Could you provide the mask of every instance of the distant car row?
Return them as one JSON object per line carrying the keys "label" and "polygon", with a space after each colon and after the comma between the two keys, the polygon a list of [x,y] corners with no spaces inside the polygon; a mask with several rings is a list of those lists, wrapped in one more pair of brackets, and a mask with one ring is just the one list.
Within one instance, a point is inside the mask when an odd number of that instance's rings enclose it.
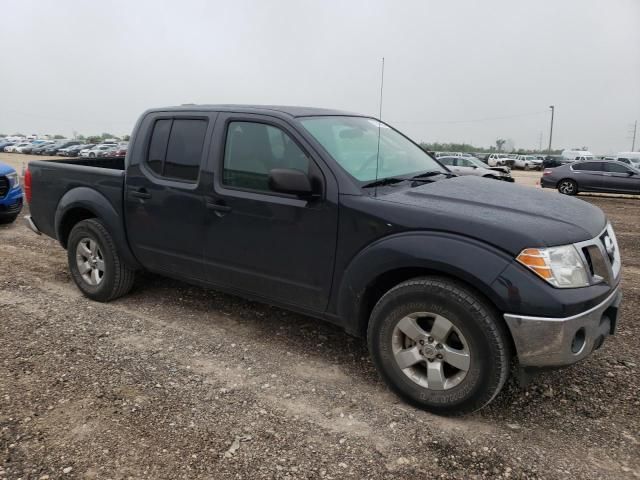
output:
{"label": "distant car row", "polygon": [[74,140],[60,140],[56,141],[48,140],[18,141],[0,141],[0,151],[36,155],[78,157],[122,157],[126,156],[127,148],[127,143],[108,142],[97,144],[86,144],[80,141]]}
{"label": "distant car row", "polygon": [[541,170],[543,167],[544,156],[538,155],[528,155],[497,153],[471,153],[449,152],[436,152],[435,155],[438,160],[443,157],[457,157],[474,158],[483,162],[490,167],[501,167],[520,168],[526,170]]}

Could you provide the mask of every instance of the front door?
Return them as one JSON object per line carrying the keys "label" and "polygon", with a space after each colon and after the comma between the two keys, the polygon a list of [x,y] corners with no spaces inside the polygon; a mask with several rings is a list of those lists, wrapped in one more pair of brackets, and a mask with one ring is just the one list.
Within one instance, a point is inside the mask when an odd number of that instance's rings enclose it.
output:
{"label": "front door", "polygon": [[[323,311],[326,307],[330,292],[337,235],[338,210],[337,203],[337,185],[331,173],[301,136],[285,122],[270,116],[224,113],[218,119],[213,143],[218,153],[212,156],[214,180],[207,202],[208,218],[205,240],[204,262],[210,283],[231,287],[239,291],[316,311]],[[297,169],[309,174],[318,196],[315,198],[303,198],[271,191],[268,182],[269,171],[275,168]]]}
{"label": "front door", "polygon": [[191,115],[180,111],[180,115],[165,115],[155,112],[144,119],[139,132],[149,132],[146,138],[137,138],[130,155],[126,181],[125,206],[126,228],[132,250],[143,266],[152,271],[182,278],[202,281],[206,280],[202,266],[206,214],[201,167],[206,156],[216,114],[198,112]]}
{"label": "front door", "polygon": [[616,192],[637,194],[640,193],[640,176],[633,170],[625,165],[615,162],[605,162],[605,172],[603,180],[603,185],[604,189]]}

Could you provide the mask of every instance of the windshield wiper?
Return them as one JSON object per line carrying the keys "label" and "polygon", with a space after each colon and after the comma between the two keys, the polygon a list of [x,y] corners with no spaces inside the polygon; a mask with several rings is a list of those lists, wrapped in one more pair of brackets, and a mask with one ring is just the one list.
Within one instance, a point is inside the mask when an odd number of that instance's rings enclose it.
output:
{"label": "windshield wiper", "polygon": [[404,181],[411,180],[410,179],[399,177],[388,177],[368,183],[362,186],[362,188],[367,188],[381,186],[390,185],[398,183]]}
{"label": "windshield wiper", "polygon": [[444,175],[448,177],[452,177],[457,175],[450,172],[441,171],[437,170],[432,170],[434,171],[429,171],[413,176],[412,179],[415,180],[434,176],[439,175]]}

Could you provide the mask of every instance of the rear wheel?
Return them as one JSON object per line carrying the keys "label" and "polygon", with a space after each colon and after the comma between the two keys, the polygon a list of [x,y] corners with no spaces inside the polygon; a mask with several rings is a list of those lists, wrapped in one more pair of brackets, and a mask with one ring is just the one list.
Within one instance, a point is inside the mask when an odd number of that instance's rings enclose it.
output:
{"label": "rear wheel", "polygon": [[563,179],[557,183],[557,187],[558,191],[563,194],[568,195],[576,195],[578,192],[578,185],[574,180],[570,179]]}
{"label": "rear wheel", "polygon": [[425,277],[406,281],[393,288],[380,299],[372,312],[368,332],[368,344],[374,362],[382,377],[390,388],[407,401],[421,408],[440,414],[460,414],[475,411],[486,405],[499,393],[507,378],[510,366],[510,346],[505,328],[498,318],[497,313],[478,296],[464,285],[455,281],[438,277]]}
{"label": "rear wheel", "polygon": [[130,291],[134,281],[135,271],[124,264],[116,248],[113,238],[101,221],[96,219],[89,219],[80,222],[74,226],[69,236],[67,248],[69,269],[76,284],[85,296],[97,301],[106,302],[124,295]]}

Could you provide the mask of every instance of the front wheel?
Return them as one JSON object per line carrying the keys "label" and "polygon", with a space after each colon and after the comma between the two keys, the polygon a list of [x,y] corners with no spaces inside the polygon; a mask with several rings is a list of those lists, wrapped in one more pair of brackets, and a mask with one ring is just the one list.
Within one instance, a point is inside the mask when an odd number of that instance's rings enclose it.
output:
{"label": "front wheel", "polygon": [[116,247],[111,235],[102,222],[97,219],[89,219],[80,222],[75,225],[70,233],[67,248],[69,269],[76,284],[85,296],[97,301],[104,302],[112,300],[128,293],[132,287],[135,275],[135,271],[124,264]]}
{"label": "front wheel", "polygon": [[424,277],[403,282],[386,293],[376,305],[371,315],[368,331],[368,344],[374,363],[387,385],[400,396],[410,403],[438,414],[460,414],[472,412],[485,406],[500,392],[507,378],[510,367],[510,345],[505,327],[494,310],[472,290],[457,281],[439,277]]}
{"label": "front wheel", "polygon": [[557,183],[557,188],[560,193],[567,195],[576,195],[578,192],[578,187],[577,183],[573,180],[569,179],[564,179]]}

